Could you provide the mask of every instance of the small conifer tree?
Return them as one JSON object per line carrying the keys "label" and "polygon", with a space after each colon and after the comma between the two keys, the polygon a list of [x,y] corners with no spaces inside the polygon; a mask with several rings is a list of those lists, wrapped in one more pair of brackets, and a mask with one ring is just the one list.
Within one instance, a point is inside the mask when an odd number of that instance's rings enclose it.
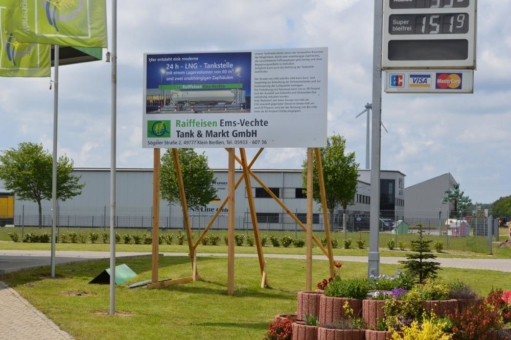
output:
{"label": "small conifer tree", "polygon": [[437,256],[431,252],[430,246],[431,240],[424,240],[422,226],[420,223],[419,226],[418,238],[411,241],[411,249],[413,252],[406,255],[407,260],[403,261],[399,261],[399,263],[403,264],[406,271],[415,278],[418,278],[418,283],[422,284],[428,278],[434,278],[437,276],[437,272],[440,268],[440,263],[433,261]]}

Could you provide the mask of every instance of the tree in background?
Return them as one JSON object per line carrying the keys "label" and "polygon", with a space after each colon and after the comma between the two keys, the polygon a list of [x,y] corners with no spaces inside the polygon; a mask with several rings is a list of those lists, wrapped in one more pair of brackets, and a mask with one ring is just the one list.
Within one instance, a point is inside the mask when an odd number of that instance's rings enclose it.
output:
{"label": "tree in background", "polygon": [[[188,208],[197,209],[204,207],[216,198],[217,190],[213,187],[216,181],[213,171],[209,169],[207,157],[203,153],[199,155],[193,149],[185,148],[178,150],[178,154]],[[168,149],[163,156],[161,162],[160,187],[162,197],[171,203],[180,203],[180,196],[177,175],[171,149]]]}
{"label": "tree in background", "polygon": [[453,203],[453,211],[451,211],[451,215],[459,216],[459,214],[464,212],[464,209],[472,203],[470,198],[468,196],[464,196],[464,191],[459,190],[460,184],[454,184],[453,187],[445,191],[446,196],[442,200],[443,203]]}
{"label": "tree in background", "polygon": [[501,197],[496,201],[494,202],[493,206],[492,213],[494,217],[504,217],[511,216],[511,196],[504,196],[506,197]]}
{"label": "tree in background", "polygon": [[[346,140],[341,136],[337,134],[328,138],[326,148],[320,149],[326,195],[326,202],[330,217],[331,225],[334,215],[334,211],[337,206],[342,206],[344,215],[348,205],[353,204],[354,198],[357,191],[358,171],[359,164],[355,162],[355,152],[346,153]],[[317,160],[313,156],[313,198],[317,203],[321,203]],[[303,163],[303,171],[302,173],[303,185],[306,189],[307,183],[307,159]]]}
{"label": "tree in background", "polygon": [[[44,150],[42,145],[28,142],[19,144],[17,149],[11,149],[3,152],[0,156],[0,177],[4,182],[5,188],[14,192],[17,197],[21,199],[36,202],[38,206],[39,220],[38,225],[42,226],[42,213],[41,200],[52,200],[52,179],[53,157],[49,152]],[[81,190],[85,185],[85,183],[79,183],[80,177],[72,175],[73,165],[73,161],[65,156],[60,156],[57,162],[57,199],[63,201],[81,194]]]}

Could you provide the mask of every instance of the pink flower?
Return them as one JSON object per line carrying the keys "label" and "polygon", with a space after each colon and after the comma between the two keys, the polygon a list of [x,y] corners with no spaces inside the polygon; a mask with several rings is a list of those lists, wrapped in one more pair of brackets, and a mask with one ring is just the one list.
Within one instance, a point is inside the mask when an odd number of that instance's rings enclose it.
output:
{"label": "pink flower", "polygon": [[507,303],[511,303],[511,291],[504,291],[502,296],[502,300]]}

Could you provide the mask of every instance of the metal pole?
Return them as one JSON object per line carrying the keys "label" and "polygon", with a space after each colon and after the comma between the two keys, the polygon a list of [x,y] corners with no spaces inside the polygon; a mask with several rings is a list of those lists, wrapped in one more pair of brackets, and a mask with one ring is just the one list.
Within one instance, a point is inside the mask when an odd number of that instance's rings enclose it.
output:
{"label": "metal pole", "polygon": [[110,183],[110,199],[111,203],[110,208],[110,304],[109,315],[115,315],[115,264],[116,266],[115,251],[116,242],[115,235],[116,198],[116,106],[117,92],[116,93],[117,80],[117,0],[112,0],[112,42],[111,65],[111,76],[112,80],[111,89],[111,160]]}
{"label": "metal pole", "polygon": [[367,117],[366,126],[366,169],[369,170],[370,168],[370,114],[372,107],[372,105],[368,103],[365,107],[367,111],[366,113]]}
{"label": "metal pole", "polygon": [[368,261],[368,277],[371,275],[379,275],[380,256],[379,251],[379,229],[380,191],[380,164],[381,148],[380,144],[381,140],[381,106],[382,76],[381,65],[382,57],[381,53],[382,49],[382,32],[383,4],[383,0],[375,0],[374,15],[373,63],[372,100],[372,137],[371,178],[370,235],[370,245]]}
{"label": "metal pole", "polygon": [[491,216],[490,215],[487,219],[487,225],[488,223],[487,232],[489,248],[489,255],[493,255],[492,242],[492,223],[493,217]]}
{"label": "metal pole", "polygon": [[51,238],[51,277],[55,279],[55,264],[56,230],[57,206],[57,151],[58,129],[58,103],[59,65],[59,46],[54,44],[54,107],[53,142],[53,152],[52,175],[52,217],[53,215]]}

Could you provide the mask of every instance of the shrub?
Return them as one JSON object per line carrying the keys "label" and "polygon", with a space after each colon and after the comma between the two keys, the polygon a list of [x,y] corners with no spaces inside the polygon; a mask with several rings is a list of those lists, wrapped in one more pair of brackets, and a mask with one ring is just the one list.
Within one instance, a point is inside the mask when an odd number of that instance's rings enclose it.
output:
{"label": "shrub", "polygon": [[228,237],[229,236],[225,235],[223,237],[225,245],[228,246]]}
{"label": "shrub", "polygon": [[248,246],[253,247],[255,245],[255,241],[254,237],[250,236],[247,236],[246,239],[247,245],[250,245]]}
{"label": "shrub", "polygon": [[67,234],[66,233],[62,233],[60,236],[60,242],[63,243],[67,243],[69,242],[69,238]]}
{"label": "shrub", "polygon": [[239,246],[243,246],[245,240],[245,236],[243,235],[236,234],[235,236],[234,234],[234,240],[236,245]]}
{"label": "shrub", "polygon": [[474,300],[478,298],[477,294],[473,291],[471,287],[464,283],[458,280],[455,281],[447,284],[449,291],[449,298],[451,299],[455,299]]}
{"label": "shrub", "polygon": [[215,246],[219,244],[220,242],[220,238],[221,240],[220,236],[216,235],[215,236],[211,236],[210,239],[210,243],[211,245],[215,245]]}
{"label": "shrub", "polygon": [[285,236],[281,238],[281,242],[283,246],[283,247],[288,248],[293,242],[292,238],[288,236]]}
{"label": "shrub", "polygon": [[163,235],[159,235],[158,238],[158,243],[159,245],[163,244],[164,239]]}
{"label": "shrub", "polygon": [[208,236],[204,236],[201,240],[201,244],[204,245],[208,245],[208,244],[210,240]]}
{"label": "shrub", "polygon": [[370,290],[376,290],[389,291],[396,288],[402,288],[408,290],[412,289],[414,285],[413,277],[409,275],[398,270],[396,275],[389,276],[384,274],[378,276],[378,277],[371,275],[369,279]]}
{"label": "shrub", "polygon": [[141,244],[142,242],[142,236],[138,234],[133,234],[132,237],[135,245],[136,244]]}
{"label": "shrub", "polygon": [[29,232],[30,233],[25,234],[24,239],[23,237],[23,242],[28,243],[33,243],[38,242],[38,236],[34,234]]}
{"label": "shrub", "polygon": [[339,276],[335,276],[335,278],[329,283],[324,292],[325,296],[340,297],[359,299],[363,299],[367,297],[369,289],[368,279],[359,279],[355,278],[347,279],[342,280]]}
{"label": "shrub", "polygon": [[437,253],[441,253],[443,250],[443,243],[440,241],[436,241],[434,245],[434,249],[435,249]]}
{"label": "shrub", "polygon": [[332,248],[337,249],[338,247],[338,241],[335,239],[331,239]]}
{"label": "shrub", "polygon": [[97,233],[92,232],[89,234],[89,238],[93,244],[96,243],[99,238],[99,234]]}
{"label": "shrub", "polygon": [[293,245],[298,248],[300,248],[304,247],[305,243],[305,241],[301,239],[296,239],[294,240],[293,241]]}
{"label": "shrub", "polygon": [[303,315],[304,320],[306,325],[309,325],[314,326],[318,324],[318,317],[316,315],[310,314],[312,315],[305,315],[307,314]]}
{"label": "shrub", "polygon": [[115,235],[115,239],[116,243],[120,243],[121,239],[120,233],[119,235],[116,231]]}
{"label": "shrub", "polygon": [[358,242],[357,243],[358,249],[364,249],[365,247],[365,240],[360,239],[356,241]]}
{"label": "shrub", "polygon": [[163,236],[164,240],[167,245],[171,245],[173,240],[173,235],[171,234],[163,234]]}
{"label": "shrub", "polygon": [[152,244],[152,235],[150,234],[144,234],[143,237],[143,243],[147,245]]}
{"label": "shrub", "polygon": [[387,242],[387,246],[389,250],[394,250],[395,246],[395,241],[391,239]]}
{"label": "shrub", "polygon": [[280,242],[278,238],[274,236],[271,236],[270,238],[271,244],[272,242],[273,247],[280,247]]}
{"label": "shrub", "polygon": [[132,239],[132,236],[129,234],[124,234],[123,237],[124,244],[130,244]]}
{"label": "shrub", "polygon": [[268,237],[266,236],[262,236],[261,239],[261,244],[263,247],[267,245]]}
{"label": "shrub", "polygon": [[293,320],[286,318],[279,318],[269,325],[268,329],[263,340],[292,340],[292,326]]}
{"label": "shrub", "polygon": [[427,339],[444,340],[448,340],[452,339],[452,335],[444,333],[444,329],[448,326],[449,322],[447,320],[439,319],[434,315],[430,317],[424,317],[423,323],[420,323],[416,320],[412,322],[410,326],[404,326],[402,330],[402,336],[398,333],[393,333],[392,340],[406,340]]}
{"label": "shrub", "polygon": [[[338,241],[334,239],[331,239],[331,242],[332,248],[338,248]],[[321,244],[325,247],[327,246],[327,241],[326,237],[321,240]],[[345,248],[348,249],[350,248]]]}
{"label": "shrub", "polygon": [[14,233],[8,233],[9,238],[10,237],[13,242],[19,242],[19,235],[17,233],[13,232]]}
{"label": "shrub", "polygon": [[69,236],[71,243],[78,243],[78,234],[76,232],[72,232],[68,234],[70,235]]}
{"label": "shrub", "polygon": [[424,300],[444,300],[449,298],[449,289],[447,284],[432,281],[428,281],[427,283],[419,286],[415,286],[414,289],[420,292],[421,296]]}
{"label": "shrub", "polygon": [[348,239],[344,241],[344,248],[347,249],[351,249],[352,241],[351,239]]}
{"label": "shrub", "polygon": [[402,251],[406,250],[405,249],[405,247],[404,242],[400,241],[399,240],[398,245],[399,249]]}
{"label": "shrub", "polygon": [[181,230],[179,230],[176,238],[177,238],[178,245],[183,245],[185,240],[185,237],[184,232],[183,234]]}
{"label": "shrub", "polygon": [[78,238],[80,242],[80,243],[84,244],[88,242],[87,241],[88,236],[85,234],[78,234]]}
{"label": "shrub", "polygon": [[103,232],[102,235],[102,240],[104,244],[107,244],[109,241],[109,233],[107,232]]}

